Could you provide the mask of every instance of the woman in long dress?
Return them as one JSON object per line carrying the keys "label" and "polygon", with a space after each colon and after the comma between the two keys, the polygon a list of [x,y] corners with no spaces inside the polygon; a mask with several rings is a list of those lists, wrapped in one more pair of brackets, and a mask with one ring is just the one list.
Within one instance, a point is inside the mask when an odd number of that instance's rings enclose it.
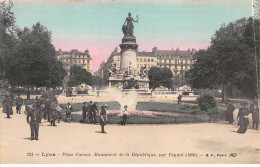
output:
{"label": "woman in long dress", "polygon": [[247,114],[248,116],[249,111],[247,107],[246,109],[246,107],[248,103],[246,102],[242,102],[239,104],[243,107],[239,108],[239,111],[237,116],[238,122],[238,124],[239,126],[242,120],[242,117],[246,116]]}
{"label": "woman in long dress", "polygon": [[106,109],[107,105],[105,104],[104,103],[101,107],[100,116],[100,121],[101,129],[101,133],[106,133],[104,129],[105,124],[106,126],[107,118]]}
{"label": "woman in long dress", "polygon": [[127,22],[126,29],[126,35],[129,36],[133,36],[133,31],[134,27],[133,22],[138,22],[138,20],[136,21],[131,17],[131,13],[129,11],[128,16],[125,21],[124,24]]}
{"label": "woman in long dress", "polygon": [[247,102],[243,102],[239,104],[243,106],[243,107],[239,109],[239,112],[237,118],[239,118],[238,125],[240,125],[239,129],[238,129],[237,133],[245,133],[247,130],[249,123],[248,112],[249,114],[248,108],[246,108],[247,104]]}

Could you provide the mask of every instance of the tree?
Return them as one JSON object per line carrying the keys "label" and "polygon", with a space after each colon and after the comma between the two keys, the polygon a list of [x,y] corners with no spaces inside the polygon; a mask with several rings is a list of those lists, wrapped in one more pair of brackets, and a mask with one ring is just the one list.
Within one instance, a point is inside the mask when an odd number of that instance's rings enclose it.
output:
{"label": "tree", "polygon": [[79,85],[84,83],[84,84],[88,85],[92,85],[93,83],[93,77],[91,73],[90,73],[85,69],[79,66],[73,66],[71,69],[70,75],[70,79],[68,83],[69,86],[71,87]]}
{"label": "tree", "polygon": [[11,0],[7,2],[6,1],[0,2],[0,79],[4,79],[4,75],[5,61],[6,57],[7,57],[14,52],[17,38],[16,37],[16,32],[17,28],[15,24],[15,17],[13,11],[12,13],[13,3]]}
{"label": "tree", "polygon": [[172,86],[172,77],[173,77],[172,73],[170,69],[166,68],[151,67],[151,68],[148,73],[149,80],[149,84],[150,88],[154,89],[160,86],[165,86],[163,87],[171,88]]}
{"label": "tree", "polygon": [[244,95],[249,96],[255,96],[256,88],[255,65],[254,54],[253,33],[250,31],[253,30],[252,22],[252,18],[247,19],[243,18],[230,23],[226,26],[222,25],[220,29],[216,31],[212,38],[210,47],[206,50],[202,50],[196,53],[194,58],[195,62],[190,70],[186,74],[186,78],[189,84],[194,88],[215,88],[222,87],[222,99],[224,100],[225,91],[224,87],[230,87],[234,86],[238,88],[243,91]]}
{"label": "tree", "polygon": [[63,79],[66,75],[67,73],[65,69],[64,70],[62,62],[58,61],[53,61],[53,64],[52,62],[49,70],[49,78],[48,82],[49,80],[48,86],[54,88],[62,85]]}
{"label": "tree", "polygon": [[93,87],[96,87],[98,89],[103,89],[107,87],[108,85],[108,81],[104,78],[102,78],[96,75],[97,76],[93,76]]}
{"label": "tree", "polygon": [[23,30],[18,30],[17,34],[18,36],[18,41],[14,53],[6,58],[6,65],[5,69],[6,73],[6,77],[11,85],[27,86],[29,91],[29,87],[51,87],[60,86],[63,78],[66,74],[62,66],[58,61],[55,56],[55,51],[54,47],[51,42],[51,32],[47,30],[44,26],[38,23],[33,25],[31,29],[25,27]]}

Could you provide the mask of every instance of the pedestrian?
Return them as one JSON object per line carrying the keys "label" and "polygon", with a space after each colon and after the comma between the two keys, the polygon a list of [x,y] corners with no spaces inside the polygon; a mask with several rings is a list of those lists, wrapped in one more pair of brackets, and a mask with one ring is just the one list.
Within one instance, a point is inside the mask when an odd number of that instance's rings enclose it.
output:
{"label": "pedestrian", "polygon": [[3,113],[7,113],[8,107],[8,97],[9,96],[5,95],[3,101],[3,112],[2,110]]}
{"label": "pedestrian", "polygon": [[87,107],[87,111],[88,123],[92,124],[92,119],[93,121],[91,111],[91,106],[94,104],[92,103],[94,102],[90,101]]}
{"label": "pedestrian", "polygon": [[253,130],[254,129],[258,130],[259,122],[259,108],[257,105],[256,107],[252,113],[253,126]]}
{"label": "pedestrian", "polygon": [[83,117],[82,123],[86,123],[87,110],[87,106],[85,101],[83,104],[82,111],[83,109],[82,113]]}
{"label": "pedestrian", "polygon": [[58,106],[57,104],[56,112],[57,110],[57,115],[58,123],[60,123],[61,115],[62,109],[59,104]]}
{"label": "pedestrian", "polygon": [[5,110],[7,117],[7,118],[11,118],[10,115],[13,115],[12,106],[12,101],[10,96],[6,96],[8,97],[5,99]]}
{"label": "pedestrian", "polygon": [[99,114],[99,111],[97,107],[97,103],[95,101],[93,105],[92,104],[90,108],[91,118],[92,118],[91,123],[96,124],[96,116],[98,112]]}
{"label": "pedestrian", "polygon": [[[31,124],[30,125],[31,133],[31,140],[38,140],[39,138],[38,139],[39,133],[38,135],[39,129],[39,125],[41,121],[41,114],[39,110],[38,108],[37,110],[37,106],[34,104],[32,109],[29,113],[28,111],[27,119],[27,123]],[[29,122],[29,118],[31,118],[30,120]]]}
{"label": "pedestrian", "polygon": [[123,120],[122,125],[126,125],[127,121],[128,113],[127,108],[129,107],[126,105],[124,106],[123,115]]}
{"label": "pedestrian", "polygon": [[230,122],[228,123],[231,124],[235,121],[234,120],[233,113],[235,109],[235,108],[231,102],[231,100],[227,99],[227,104],[226,108],[227,106],[226,117],[226,121]]}
{"label": "pedestrian", "polygon": [[104,127],[107,123],[107,120],[106,107],[109,107],[105,104],[104,103],[101,107],[100,116],[100,121],[101,129],[101,133],[106,133],[104,129]]}
{"label": "pedestrian", "polygon": [[90,110],[92,105],[92,101],[89,101],[88,105],[87,106],[87,110],[86,108],[87,112],[87,123],[92,123],[92,118],[91,111]]}
{"label": "pedestrian", "polygon": [[182,96],[180,93],[177,98],[178,100],[178,104],[181,104]]}
{"label": "pedestrian", "polygon": [[57,105],[56,102],[52,100],[51,103],[51,108],[50,112],[51,110],[50,118],[50,122],[52,126],[57,126],[55,124],[56,118],[57,120],[58,114],[56,109]]}
{"label": "pedestrian", "polygon": [[68,101],[66,108],[66,116],[67,122],[71,123],[69,122],[71,122],[71,117],[72,107]]}
{"label": "pedestrian", "polygon": [[240,122],[240,126],[237,132],[238,133],[245,133],[247,130],[247,126],[248,128],[249,122],[248,115],[243,115],[242,117],[241,115]]}
{"label": "pedestrian", "polygon": [[246,109],[246,107],[248,103],[246,102],[242,102],[240,103],[241,107],[240,106],[239,111],[236,119],[238,119],[238,125],[240,125],[242,121],[242,119],[244,116],[248,115],[249,112],[247,107]]}
{"label": "pedestrian", "polygon": [[21,108],[23,103],[23,99],[19,96],[21,95],[19,93],[18,96],[16,100],[16,112],[17,114],[21,114]]}
{"label": "pedestrian", "polygon": [[51,103],[50,99],[46,99],[45,104],[45,119],[47,116],[47,122],[50,122],[51,114]]}

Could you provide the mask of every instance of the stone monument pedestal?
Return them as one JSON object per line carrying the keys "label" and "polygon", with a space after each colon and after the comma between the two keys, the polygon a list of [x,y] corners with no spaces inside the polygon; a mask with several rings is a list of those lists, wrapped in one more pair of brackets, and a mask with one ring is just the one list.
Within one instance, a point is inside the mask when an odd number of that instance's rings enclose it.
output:
{"label": "stone monument pedestal", "polygon": [[126,89],[131,89],[148,90],[149,88],[149,79],[147,76],[141,75],[137,68],[137,64],[136,61],[138,44],[136,42],[136,37],[134,36],[124,36],[122,40],[122,43],[119,45],[121,49],[120,56],[120,68],[118,72],[117,73],[113,73],[109,78],[109,88]]}

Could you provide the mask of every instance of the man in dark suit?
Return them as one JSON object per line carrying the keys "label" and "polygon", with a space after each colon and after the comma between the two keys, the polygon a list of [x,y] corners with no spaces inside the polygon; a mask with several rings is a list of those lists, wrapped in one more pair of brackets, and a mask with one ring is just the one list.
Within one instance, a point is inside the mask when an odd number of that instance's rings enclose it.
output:
{"label": "man in dark suit", "polygon": [[16,100],[16,112],[17,114],[21,114],[21,109],[23,102],[23,100],[20,96],[19,94]]}
{"label": "man in dark suit", "polygon": [[[38,137],[39,125],[41,121],[41,113],[39,109],[37,107],[35,103],[33,106],[33,109],[28,113],[27,118],[27,123],[31,124],[30,125],[31,133],[31,140],[38,140]],[[31,118],[30,120],[29,122],[29,118]]]}
{"label": "man in dark suit", "polygon": [[90,110],[91,116],[92,118],[91,123],[96,124],[96,115],[99,111],[97,107],[97,103],[95,101],[93,105],[91,105]]}
{"label": "man in dark suit", "polygon": [[87,110],[87,106],[85,101],[83,104],[83,114],[82,112],[83,118],[82,123],[86,123]]}
{"label": "man in dark suit", "polygon": [[227,105],[226,106],[227,109],[226,114],[226,121],[230,122],[228,123],[231,124],[234,122],[233,113],[235,110],[235,108],[231,102],[231,100],[227,99],[226,102]]}

